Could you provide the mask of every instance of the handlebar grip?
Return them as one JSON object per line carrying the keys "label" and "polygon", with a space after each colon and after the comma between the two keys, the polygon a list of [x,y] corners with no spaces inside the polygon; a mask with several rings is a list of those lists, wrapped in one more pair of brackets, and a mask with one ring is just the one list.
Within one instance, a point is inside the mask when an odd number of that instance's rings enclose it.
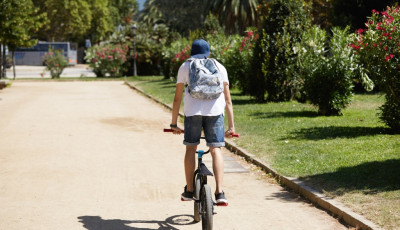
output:
{"label": "handlebar grip", "polygon": [[[173,130],[171,129],[164,128],[163,132],[173,132]],[[184,130],[181,131],[184,132]]]}

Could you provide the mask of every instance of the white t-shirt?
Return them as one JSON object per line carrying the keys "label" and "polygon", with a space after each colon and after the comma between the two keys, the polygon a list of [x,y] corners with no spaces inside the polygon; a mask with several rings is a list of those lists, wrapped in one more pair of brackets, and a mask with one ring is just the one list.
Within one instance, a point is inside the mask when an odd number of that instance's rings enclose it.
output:
{"label": "white t-shirt", "polygon": [[[226,106],[224,94],[223,92],[217,99],[213,100],[202,100],[193,98],[189,93],[187,86],[185,90],[184,101],[184,110],[185,116],[192,116],[196,115],[209,116],[217,116],[223,114]],[[177,83],[182,83],[187,84],[189,77],[189,68],[190,62],[184,62],[180,67],[178,72]],[[227,71],[225,67],[217,61],[216,62],[217,66],[219,70],[220,70],[222,74],[223,82],[227,82],[229,84]]]}

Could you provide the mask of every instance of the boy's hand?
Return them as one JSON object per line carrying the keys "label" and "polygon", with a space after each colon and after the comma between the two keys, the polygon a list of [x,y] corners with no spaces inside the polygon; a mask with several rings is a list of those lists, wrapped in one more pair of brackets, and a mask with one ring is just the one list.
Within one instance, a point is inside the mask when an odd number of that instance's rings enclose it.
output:
{"label": "boy's hand", "polygon": [[228,129],[225,133],[225,137],[230,138],[234,137],[232,135],[235,133],[233,129]]}
{"label": "boy's hand", "polygon": [[174,126],[173,128],[170,128],[173,130],[173,134],[179,135],[184,132],[181,130],[183,129],[181,129],[178,127],[175,128]]}

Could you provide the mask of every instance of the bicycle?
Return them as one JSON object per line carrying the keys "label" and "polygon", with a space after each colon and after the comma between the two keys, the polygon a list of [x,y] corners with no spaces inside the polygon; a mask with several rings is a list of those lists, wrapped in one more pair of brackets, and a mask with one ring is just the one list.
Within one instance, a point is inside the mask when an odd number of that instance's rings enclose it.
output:
{"label": "bicycle", "polygon": [[[214,206],[227,206],[227,203],[219,204],[213,201],[212,196],[211,189],[207,182],[207,177],[213,175],[202,161],[202,156],[210,152],[210,150],[206,151],[202,150],[197,150],[196,152],[198,156],[197,167],[194,173],[193,181],[194,191],[194,222],[202,222],[202,230],[212,230],[213,226],[213,215],[217,213],[214,210]],[[173,129],[164,129],[164,132],[173,132]],[[233,134],[232,137],[239,137],[239,134]],[[201,139],[205,139],[205,137],[201,137]]]}

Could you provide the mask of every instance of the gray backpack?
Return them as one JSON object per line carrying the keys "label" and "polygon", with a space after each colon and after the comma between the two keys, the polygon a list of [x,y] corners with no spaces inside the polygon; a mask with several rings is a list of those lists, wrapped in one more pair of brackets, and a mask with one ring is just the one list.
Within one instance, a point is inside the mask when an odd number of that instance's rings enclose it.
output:
{"label": "gray backpack", "polygon": [[218,68],[214,59],[207,58],[205,59],[199,59],[191,58],[187,60],[190,62],[189,72],[188,91],[191,96],[196,99],[206,100],[210,100],[217,99],[224,90],[222,74]]}

